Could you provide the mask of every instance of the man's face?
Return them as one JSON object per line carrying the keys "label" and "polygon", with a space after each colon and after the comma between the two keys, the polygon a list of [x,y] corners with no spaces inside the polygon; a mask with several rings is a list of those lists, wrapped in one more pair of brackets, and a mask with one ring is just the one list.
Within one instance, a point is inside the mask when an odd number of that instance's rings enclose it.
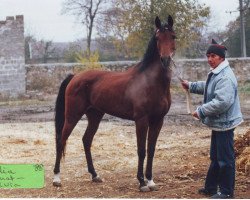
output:
{"label": "man's face", "polygon": [[214,69],[222,62],[224,61],[224,58],[221,57],[216,54],[212,53],[208,54],[207,55],[208,64]]}

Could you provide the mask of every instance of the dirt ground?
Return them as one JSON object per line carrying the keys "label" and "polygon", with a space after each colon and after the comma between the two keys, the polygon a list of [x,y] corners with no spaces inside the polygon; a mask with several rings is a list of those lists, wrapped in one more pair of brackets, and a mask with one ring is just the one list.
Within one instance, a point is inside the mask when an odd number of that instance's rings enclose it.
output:
{"label": "dirt ground", "polygon": [[[88,122],[84,118],[79,122],[68,140],[66,157],[61,166],[62,177],[62,187],[57,188],[52,186],[53,172],[55,158],[54,125],[53,123],[54,95],[39,101],[27,100],[20,102],[2,102],[0,105],[0,133],[1,137],[0,144],[1,148],[0,163],[9,164],[33,163],[45,165],[45,186],[41,189],[0,189],[0,198],[10,197],[15,198],[47,197],[54,198],[130,198],[205,198],[198,194],[197,190],[203,186],[205,177],[209,162],[210,130],[199,122],[192,119],[192,117],[186,114],[185,97],[173,96],[173,102],[170,111],[167,115],[157,143],[153,169],[154,182],[159,186],[159,190],[150,192],[144,193],[138,191],[138,182],[136,178],[137,166],[137,158],[135,130],[134,123],[109,116],[105,116],[94,139],[92,147],[92,151],[95,167],[98,174],[103,179],[102,183],[92,183],[88,172],[81,138]],[[250,198],[250,185],[249,174],[237,170],[236,179],[235,198]],[[236,137],[240,137],[250,129],[250,120],[249,101],[243,107],[243,111],[245,122],[235,130]],[[192,102],[199,104],[199,99]]]}

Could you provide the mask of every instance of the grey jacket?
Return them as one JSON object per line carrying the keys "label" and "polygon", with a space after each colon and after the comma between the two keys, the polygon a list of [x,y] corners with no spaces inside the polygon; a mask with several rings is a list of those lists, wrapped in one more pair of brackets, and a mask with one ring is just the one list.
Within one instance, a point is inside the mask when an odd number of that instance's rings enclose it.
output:
{"label": "grey jacket", "polygon": [[189,82],[189,89],[191,93],[204,94],[204,100],[202,105],[197,108],[197,112],[202,122],[206,125],[213,130],[218,131],[225,131],[234,128],[243,122],[242,113],[241,114],[240,104],[237,86],[238,88],[237,80],[232,70],[229,65],[228,61],[225,59],[220,65],[211,71],[208,75],[212,72],[211,77],[209,82],[207,78],[207,81]]}

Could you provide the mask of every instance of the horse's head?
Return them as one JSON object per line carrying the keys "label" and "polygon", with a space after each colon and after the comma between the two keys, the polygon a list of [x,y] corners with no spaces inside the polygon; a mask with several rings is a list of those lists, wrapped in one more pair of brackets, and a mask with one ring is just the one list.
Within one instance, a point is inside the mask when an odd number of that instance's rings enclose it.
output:
{"label": "horse's head", "polygon": [[174,53],[175,49],[175,38],[176,38],[175,34],[173,30],[173,19],[169,14],[168,19],[166,24],[161,24],[161,22],[158,16],[156,17],[155,21],[156,31],[156,35],[155,35],[157,42],[157,46],[161,61],[163,65],[163,67],[168,67],[170,63],[171,59],[171,57]]}

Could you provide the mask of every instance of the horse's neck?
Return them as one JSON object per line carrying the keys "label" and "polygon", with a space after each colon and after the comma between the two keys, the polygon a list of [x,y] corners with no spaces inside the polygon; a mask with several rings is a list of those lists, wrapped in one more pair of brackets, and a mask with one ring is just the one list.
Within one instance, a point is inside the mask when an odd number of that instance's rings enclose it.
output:
{"label": "horse's neck", "polygon": [[147,69],[145,73],[147,73],[147,77],[153,82],[161,82],[164,88],[169,89],[171,80],[171,75],[172,73],[170,68],[168,66],[167,68],[163,67],[161,61],[156,61],[152,63],[152,66],[151,66]]}

